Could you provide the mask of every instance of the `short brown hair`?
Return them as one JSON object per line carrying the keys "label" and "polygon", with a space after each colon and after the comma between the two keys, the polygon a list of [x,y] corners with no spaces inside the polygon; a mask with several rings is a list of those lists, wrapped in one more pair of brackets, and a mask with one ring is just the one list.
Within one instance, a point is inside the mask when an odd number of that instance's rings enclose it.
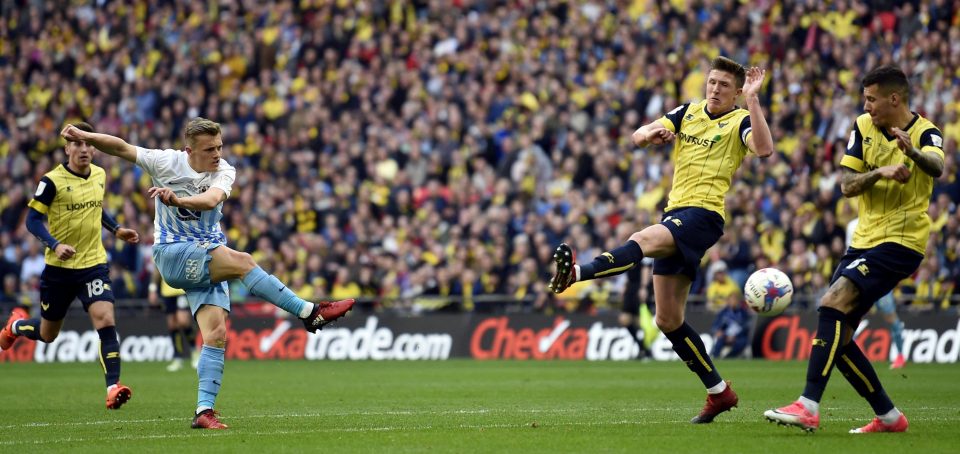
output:
{"label": "short brown hair", "polygon": [[735,76],[735,80],[738,88],[744,86],[746,75],[746,69],[741,65],[735,61],[726,57],[718,56],[712,61],[711,68],[712,69],[729,73]]}
{"label": "short brown hair", "polygon": [[197,136],[205,135],[216,136],[221,134],[221,129],[219,124],[211,120],[200,117],[196,117],[188,122],[184,129],[184,138],[187,145],[191,145]]}
{"label": "short brown hair", "polygon": [[[83,131],[88,132],[95,132],[93,127],[90,123],[83,121],[79,121],[81,122],[69,123],[73,126]],[[67,139],[67,142],[78,142],[78,141]]]}
{"label": "short brown hair", "polygon": [[86,132],[95,132],[95,131],[92,125],[87,122],[83,121],[82,121],[71,124],[76,128]]}

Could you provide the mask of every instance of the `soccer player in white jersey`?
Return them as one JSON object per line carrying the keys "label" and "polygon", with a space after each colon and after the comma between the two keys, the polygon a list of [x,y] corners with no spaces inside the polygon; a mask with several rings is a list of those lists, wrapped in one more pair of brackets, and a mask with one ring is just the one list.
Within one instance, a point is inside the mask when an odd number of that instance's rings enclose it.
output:
{"label": "soccer player in white jersey", "polygon": [[186,125],[184,132],[185,150],[154,150],[134,146],[115,136],[83,131],[71,125],[66,126],[60,134],[68,140],[85,142],[108,154],[122,158],[139,166],[153,178],[153,186],[149,190],[150,197],[155,198],[155,241],[153,256],[163,278],[171,286],[185,290],[190,307],[202,334],[203,342],[198,368],[199,384],[197,409],[191,425],[193,428],[226,429],[212,409],[222,381],[227,332],[226,322],[230,306],[227,281],[240,278],[250,292],[299,317],[308,331],[313,332],[343,315],[353,307],[354,300],[313,303],[302,300],[275,277],[262,270],[249,254],[226,247],[226,238],[220,226],[223,202],[229,196],[236,173],[235,168],[222,159],[222,140],[220,124],[204,118],[195,118]]}

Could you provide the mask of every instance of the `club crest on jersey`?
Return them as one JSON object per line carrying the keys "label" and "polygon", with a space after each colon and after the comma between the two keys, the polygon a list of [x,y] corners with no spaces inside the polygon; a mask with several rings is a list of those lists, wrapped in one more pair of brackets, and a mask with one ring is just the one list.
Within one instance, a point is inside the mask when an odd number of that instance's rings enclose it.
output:
{"label": "club crest on jersey", "polygon": [[[193,194],[185,194],[186,196],[194,194],[200,194],[206,192],[210,187],[209,183],[204,182],[200,184],[189,183],[187,186],[188,190]],[[183,197],[179,193],[178,196]]]}

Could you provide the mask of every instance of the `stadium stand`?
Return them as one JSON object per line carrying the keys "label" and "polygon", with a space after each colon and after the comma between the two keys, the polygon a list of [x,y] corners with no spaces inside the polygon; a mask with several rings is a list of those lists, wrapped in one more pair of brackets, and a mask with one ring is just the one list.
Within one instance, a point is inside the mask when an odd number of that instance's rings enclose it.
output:
{"label": "stadium stand", "polygon": [[[567,239],[587,258],[615,245],[619,223],[649,224],[662,211],[671,176],[665,148],[633,149],[629,133],[686,99],[699,98],[709,60],[719,54],[769,70],[763,97],[778,152],[771,159],[746,161],[727,200],[726,234],[703,265],[723,260],[739,285],[754,268],[776,265],[793,277],[799,307],[813,308],[844,248],[844,228],[857,211],[840,193],[838,163],[854,118],[863,109],[858,82],[866,69],[887,61],[901,64],[912,78],[914,109],[943,128],[947,159],[928,211],[935,225],[921,270],[898,289],[899,302],[912,307],[954,311],[960,302],[960,185],[956,152],[960,131],[960,3],[943,0],[912,2],[840,0],[833,2],[779,1],[482,1],[353,1],[335,0],[87,1],[53,2],[20,0],[0,2],[0,266],[6,302],[35,300],[40,247],[24,227],[25,209],[40,176],[64,159],[58,133],[64,124],[84,118],[100,130],[151,148],[178,148],[184,121],[199,114],[222,123],[227,159],[239,169],[224,222],[231,246],[247,252],[305,298],[360,296],[368,308],[381,310],[594,311],[618,307],[622,280],[580,286],[566,299],[547,293],[554,245]],[[139,170],[120,160],[101,155],[96,162],[108,170],[107,207],[124,226],[135,227],[147,243],[133,247],[106,236],[117,298],[145,299],[151,274],[152,201],[145,196],[151,181]],[[241,285],[234,287],[233,299],[246,301]],[[705,294],[705,275],[693,291]]]}

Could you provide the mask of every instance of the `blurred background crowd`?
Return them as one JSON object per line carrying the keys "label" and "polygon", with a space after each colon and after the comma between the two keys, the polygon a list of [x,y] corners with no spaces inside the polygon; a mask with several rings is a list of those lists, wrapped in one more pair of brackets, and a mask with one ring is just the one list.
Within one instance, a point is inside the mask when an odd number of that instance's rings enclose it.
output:
{"label": "blurred background crowd", "polygon": [[[50,1],[12,0],[0,2],[0,266],[3,283],[2,302],[35,301],[43,248],[24,228],[25,208],[41,176],[65,159],[58,133],[65,123],[84,119],[99,130],[148,148],[182,148],[181,129],[186,120],[199,115],[222,123],[226,158],[238,171],[223,223],[231,246],[249,253],[305,298],[362,297],[369,307],[403,310],[594,311],[620,307],[624,278],[580,283],[558,297],[546,291],[555,245],[568,240],[585,259],[621,244],[632,232],[659,220],[670,186],[669,147],[635,148],[629,134],[681,103],[702,98],[710,59],[721,54],[768,70],[762,100],[778,151],[771,159],[747,158],[727,199],[726,235],[708,254],[694,289],[694,306],[720,309],[754,269],[775,265],[793,277],[799,307],[814,307],[845,247],[845,227],[857,214],[855,202],[840,196],[838,165],[853,121],[862,111],[859,81],[867,70],[882,63],[899,63],[912,78],[912,108],[938,125],[945,135],[946,170],[936,185],[929,211],[934,226],[922,267],[896,291],[903,306],[952,311],[960,302],[960,186],[956,150],[960,134],[960,9],[956,1],[734,1],[655,0],[589,1],[210,0]],[[146,241],[132,247],[105,235],[117,298],[144,298],[150,281],[153,201],[146,198],[150,178],[127,162],[101,154],[94,161],[107,169],[109,188],[104,207]],[[247,300],[243,285],[233,285],[234,301]]]}

